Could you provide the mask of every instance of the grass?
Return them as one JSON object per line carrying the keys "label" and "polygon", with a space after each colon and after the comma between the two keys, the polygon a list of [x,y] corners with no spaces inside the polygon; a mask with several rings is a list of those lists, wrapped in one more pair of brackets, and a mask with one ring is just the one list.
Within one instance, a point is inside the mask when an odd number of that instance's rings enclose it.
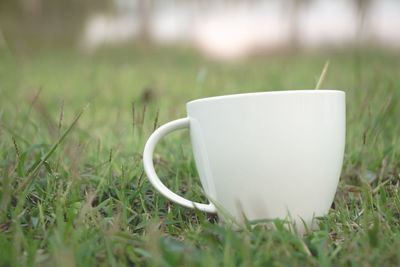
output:
{"label": "grass", "polygon": [[[261,56],[241,63],[227,64],[207,61],[186,50],[174,49],[136,49],[103,50],[91,56],[65,51],[23,53],[2,49],[0,55],[0,266],[306,266],[400,266],[400,260],[400,133],[399,125],[400,111],[400,57],[393,53],[376,50],[331,52],[316,54],[281,54]],[[301,237],[289,232],[279,220],[275,222],[275,230],[261,224],[240,230],[234,230],[219,224],[217,217],[177,206],[155,192],[144,175],[141,158],[144,143],[155,127],[170,120],[185,116],[185,102],[195,98],[234,93],[283,89],[314,89],[326,59],[330,59],[330,67],[320,88],[344,89],[347,94],[347,143],[343,169],[338,190],[329,215],[319,221],[320,229]],[[205,202],[192,156],[187,131],[171,134],[158,146],[155,159],[157,170],[167,185],[187,198],[201,202]]]}

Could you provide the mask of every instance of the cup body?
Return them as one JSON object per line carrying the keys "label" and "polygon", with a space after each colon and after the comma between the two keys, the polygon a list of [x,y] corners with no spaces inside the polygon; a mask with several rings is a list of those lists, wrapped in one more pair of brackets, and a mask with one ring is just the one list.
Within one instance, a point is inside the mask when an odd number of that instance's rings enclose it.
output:
{"label": "cup body", "polygon": [[204,190],[209,199],[219,208],[219,214],[227,220],[227,214],[240,222],[244,215],[248,220],[281,219],[290,218],[297,224],[305,223],[311,225],[313,218],[325,215],[331,206],[336,190],[341,171],[345,144],[345,92],[333,90],[301,90],[299,91],[281,91],[243,94],[208,98],[192,101],[187,104],[187,111],[190,122],[190,133],[195,161]]}

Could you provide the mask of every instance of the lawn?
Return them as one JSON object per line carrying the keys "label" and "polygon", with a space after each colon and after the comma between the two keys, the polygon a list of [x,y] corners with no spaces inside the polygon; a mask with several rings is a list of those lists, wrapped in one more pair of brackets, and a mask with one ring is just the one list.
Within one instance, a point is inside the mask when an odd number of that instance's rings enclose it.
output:
{"label": "lawn", "polygon": [[[0,266],[307,266],[400,266],[400,55],[375,49],[336,51],[303,54],[284,52],[258,56],[240,63],[217,63],[202,58],[190,50],[174,48],[137,48],[104,49],[92,55],[85,55],[67,50],[23,51],[2,48],[0,55]],[[345,158],[338,190],[329,215],[319,220],[320,230],[300,236],[288,231],[281,221],[276,221],[274,229],[267,225],[252,225],[236,231],[219,223],[217,217],[175,205],[153,190],[144,173],[141,159],[144,143],[155,127],[170,120],[185,116],[185,102],[197,98],[225,94],[286,89],[313,89],[327,59],[331,64],[321,88],[345,90],[347,95],[347,125]],[[157,169],[166,185],[191,200],[205,202],[192,155],[188,132],[181,131],[171,135],[157,147],[155,160]]]}

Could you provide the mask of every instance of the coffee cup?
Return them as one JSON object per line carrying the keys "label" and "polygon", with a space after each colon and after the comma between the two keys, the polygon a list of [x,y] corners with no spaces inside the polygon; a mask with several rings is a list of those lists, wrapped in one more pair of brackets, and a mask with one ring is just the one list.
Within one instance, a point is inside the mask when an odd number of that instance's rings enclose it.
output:
{"label": "coffee cup", "polygon": [[[237,222],[282,219],[287,219],[301,231],[306,227],[315,227],[315,218],[326,215],[331,207],[337,187],[341,171],[345,145],[345,92],[337,90],[292,90],[238,94],[205,98],[187,102],[187,117],[169,122],[155,130],[146,143],[143,156],[144,169],[152,185],[163,195],[172,201],[183,206],[211,213],[217,213],[225,221],[233,219]],[[165,135],[179,129],[189,129],[194,158],[204,192],[210,203],[206,204],[191,201],[173,192],[164,185],[156,174],[153,163],[153,154],[156,145]]]}

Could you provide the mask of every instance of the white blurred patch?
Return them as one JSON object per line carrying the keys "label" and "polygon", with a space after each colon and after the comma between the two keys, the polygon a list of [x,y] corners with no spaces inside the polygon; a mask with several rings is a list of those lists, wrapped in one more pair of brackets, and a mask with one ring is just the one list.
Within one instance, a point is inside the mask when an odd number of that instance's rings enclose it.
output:
{"label": "white blurred patch", "polygon": [[184,42],[190,40],[191,31],[193,30],[192,24],[191,22],[192,16],[190,8],[186,5],[180,5],[173,4],[157,9],[153,14],[153,19],[150,30],[153,41],[160,43],[168,43]]}
{"label": "white blurred patch", "polygon": [[116,16],[96,15],[89,18],[84,29],[83,33],[83,37],[81,41],[81,48],[88,50],[93,50],[100,46],[104,44],[116,44],[125,42],[134,39],[138,35],[139,31],[139,23],[135,17],[128,14],[120,16]]}
{"label": "white blurred patch", "polygon": [[303,46],[313,48],[327,45],[332,46],[340,46],[355,41],[357,30],[357,18],[355,10],[352,9],[351,3],[347,0],[337,0],[335,1],[316,1],[302,12],[300,16],[299,28],[300,34],[300,40]]}
{"label": "white blurred patch", "polygon": [[278,47],[286,43],[288,36],[288,24],[281,20],[282,13],[277,4],[273,1],[269,2],[250,5],[242,4],[232,5],[228,7],[217,9],[210,14],[199,19],[193,29],[193,41],[199,49],[210,56],[222,59],[235,59],[240,58],[249,54],[256,49],[265,48],[263,49]]}
{"label": "white blurred patch", "polygon": [[[158,1],[152,8],[149,19],[149,37],[156,43],[167,44],[184,42],[191,43],[202,52],[212,57],[222,59],[235,59],[243,57],[261,49],[266,50],[289,45],[291,40],[290,9],[287,1],[270,0],[241,2],[237,1],[211,1],[206,4],[201,1],[177,1],[171,0],[167,2]],[[343,46],[356,41],[359,22],[353,1],[345,0],[315,0],[300,8],[298,12],[298,38],[301,46],[307,48],[316,48],[328,46]],[[140,23],[138,16],[138,0],[114,0],[116,4],[116,15],[97,15],[89,17],[83,31],[81,46],[86,49],[93,50],[104,44],[115,44],[138,38]],[[400,1],[394,0],[377,0],[373,2],[368,15],[361,41],[377,41],[385,46],[400,46]]]}
{"label": "white blurred patch", "polygon": [[386,1],[374,1],[371,9],[373,10],[370,16],[371,32],[373,33],[373,37],[379,42],[385,46],[389,46],[400,47],[400,1],[392,0]]}

